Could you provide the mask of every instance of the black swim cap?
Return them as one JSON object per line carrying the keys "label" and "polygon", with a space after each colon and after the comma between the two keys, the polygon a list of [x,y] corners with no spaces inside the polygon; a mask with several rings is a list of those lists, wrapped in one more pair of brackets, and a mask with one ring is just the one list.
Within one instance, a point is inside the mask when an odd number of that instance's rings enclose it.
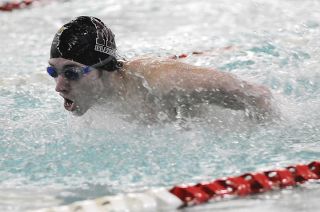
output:
{"label": "black swim cap", "polygon": [[50,58],[63,58],[73,60],[80,63],[87,65],[93,65],[98,63],[110,57],[115,60],[116,56],[116,46],[115,42],[114,35],[110,29],[106,27],[104,23],[100,20],[98,18],[85,16],[80,16],[66,24],[62,26],[55,36],[51,45]]}

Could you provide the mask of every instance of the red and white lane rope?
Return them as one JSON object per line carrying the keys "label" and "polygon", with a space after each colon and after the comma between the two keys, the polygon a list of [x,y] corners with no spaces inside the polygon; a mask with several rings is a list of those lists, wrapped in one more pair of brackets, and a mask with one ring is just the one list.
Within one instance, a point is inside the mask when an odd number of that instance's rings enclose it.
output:
{"label": "red and white lane rope", "polygon": [[178,209],[194,205],[202,204],[212,200],[220,199],[226,196],[243,196],[260,193],[275,189],[285,188],[291,186],[296,186],[311,180],[320,180],[320,162],[315,161],[308,164],[300,164],[286,167],[286,168],[254,173],[246,173],[242,175],[234,177],[228,177],[219,179],[206,183],[202,183],[186,186],[176,186],[170,189],[160,188],[162,189],[154,189],[141,193],[122,194],[114,196],[107,196],[92,200],[88,200],[74,203],[70,205],[37,210],[39,212],[52,212],[56,211],[69,212],[83,211],[84,212],[117,211],[154,211],[158,210],[162,211]]}
{"label": "red and white lane rope", "polygon": [[188,57],[192,55],[205,55],[205,52],[199,52],[201,51],[197,52],[195,52],[197,51],[193,52],[189,54],[184,53],[179,55],[175,55],[168,57],[171,59],[182,59]]}
{"label": "red and white lane rope", "polygon": [[20,1],[13,1],[7,2],[0,4],[0,11],[11,11],[19,9],[25,8],[31,5],[35,2],[39,0],[22,0]]}
{"label": "red and white lane rope", "polygon": [[169,59],[183,59],[192,56],[214,56],[223,53],[223,52],[232,50],[236,48],[237,47],[231,46],[227,46],[225,47],[216,49],[201,51],[195,51],[188,53],[181,53],[183,54],[169,56]]}

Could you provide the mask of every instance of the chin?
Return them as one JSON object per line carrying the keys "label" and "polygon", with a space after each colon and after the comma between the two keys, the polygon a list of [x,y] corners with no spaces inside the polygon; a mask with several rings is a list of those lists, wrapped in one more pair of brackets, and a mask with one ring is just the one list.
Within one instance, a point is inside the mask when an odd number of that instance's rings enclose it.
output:
{"label": "chin", "polygon": [[72,113],[72,115],[76,116],[80,116],[84,115],[87,111],[89,109],[78,108],[73,111],[71,111]]}

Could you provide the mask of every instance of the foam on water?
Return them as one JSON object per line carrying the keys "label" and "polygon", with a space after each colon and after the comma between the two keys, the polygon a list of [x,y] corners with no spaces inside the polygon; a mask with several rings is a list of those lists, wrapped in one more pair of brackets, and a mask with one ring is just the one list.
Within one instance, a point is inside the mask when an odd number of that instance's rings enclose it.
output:
{"label": "foam on water", "polygon": [[[319,64],[320,6],[318,1],[295,1],[245,0],[238,3],[230,0],[206,1],[192,0],[187,2],[181,0],[147,1],[143,0],[105,1],[75,1],[46,1],[29,9],[0,14],[0,67],[1,71],[0,88],[0,154],[0,197],[0,210],[17,211],[68,203],[78,200],[123,192],[139,191],[150,187],[171,186],[175,184],[198,182],[224,176],[232,176],[248,171],[264,170],[319,159],[320,115],[320,68]],[[113,112],[112,107],[96,107],[83,117],[73,117],[63,109],[63,101],[54,90],[54,82],[45,73],[52,38],[61,25],[78,15],[92,15],[100,18],[114,30],[120,53],[128,58],[139,55],[165,56],[187,52],[211,50],[211,54],[204,56],[193,56],[183,60],[188,63],[210,67],[233,73],[244,79],[266,85],[271,89],[282,115],[280,119],[270,123],[258,124],[244,118],[243,114],[213,107],[205,120],[190,120],[186,122],[149,125],[123,121],[121,115]],[[319,185],[313,183],[298,189],[212,204],[203,207],[223,211],[267,211],[310,211],[318,206]],[[292,203],[291,198],[307,202],[303,206]]]}

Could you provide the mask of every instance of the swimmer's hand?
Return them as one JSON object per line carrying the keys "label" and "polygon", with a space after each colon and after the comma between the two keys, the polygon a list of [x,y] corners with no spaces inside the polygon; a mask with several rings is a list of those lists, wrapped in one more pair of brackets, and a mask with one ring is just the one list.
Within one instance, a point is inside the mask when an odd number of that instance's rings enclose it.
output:
{"label": "swimmer's hand", "polygon": [[245,110],[248,116],[252,119],[254,119],[260,121],[267,120],[271,118],[275,113],[274,109],[272,106],[272,94],[270,90],[266,87],[261,85],[249,85],[247,86],[248,92],[247,90],[245,100],[246,104],[246,108]]}

